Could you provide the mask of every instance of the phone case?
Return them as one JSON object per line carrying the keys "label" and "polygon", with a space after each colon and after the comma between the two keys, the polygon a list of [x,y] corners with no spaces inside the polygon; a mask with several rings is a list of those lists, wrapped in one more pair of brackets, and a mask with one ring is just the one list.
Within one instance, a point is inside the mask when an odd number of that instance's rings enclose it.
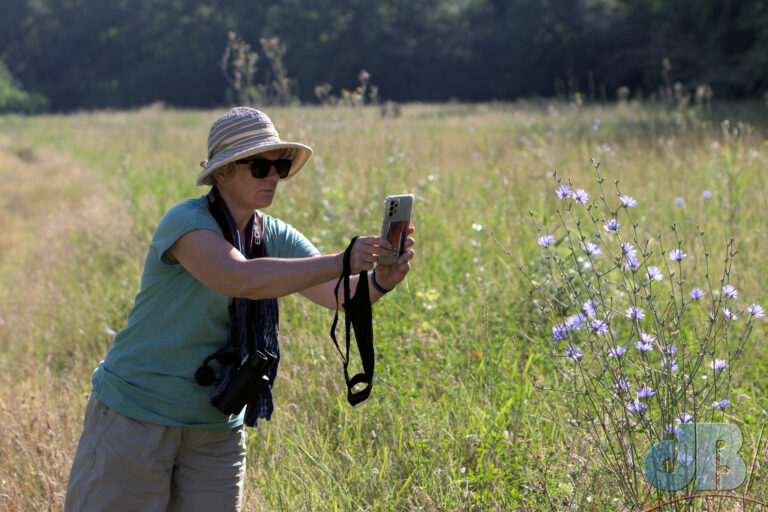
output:
{"label": "phone case", "polygon": [[387,239],[394,247],[398,248],[398,252],[397,256],[387,257],[379,256],[378,264],[391,264],[396,262],[399,257],[405,250],[404,246],[407,236],[413,204],[414,195],[409,194],[403,195],[387,196],[385,201],[383,219],[381,233],[381,237]]}

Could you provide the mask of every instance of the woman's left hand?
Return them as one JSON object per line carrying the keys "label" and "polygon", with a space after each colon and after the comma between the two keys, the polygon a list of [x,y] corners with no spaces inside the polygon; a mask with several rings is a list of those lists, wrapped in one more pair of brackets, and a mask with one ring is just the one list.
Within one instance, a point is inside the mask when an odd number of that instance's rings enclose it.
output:
{"label": "woman's left hand", "polygon": [[405,278],[410,269],[410,262],[413,258],[415,254],[413,247],[415,243],[414,239],[409,236],[414,233],[415,229],[412,225],[408,231],[408,237],[405,242],[404,246],[405,250],[398,260],[392,264],[378,264],[376,267],[376,281],[378,285],[387,290],[391,290]]}

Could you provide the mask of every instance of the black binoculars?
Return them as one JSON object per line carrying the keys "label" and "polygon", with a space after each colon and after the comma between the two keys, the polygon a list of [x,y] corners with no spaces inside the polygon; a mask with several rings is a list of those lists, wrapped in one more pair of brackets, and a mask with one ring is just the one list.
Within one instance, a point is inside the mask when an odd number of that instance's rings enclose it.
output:
{"label": "black binoculars", "polygon": [[277,356],[267,351],[255,350],[238,369],[227,386],[213,402],[214,406],[223,413],[227,415],[239,414],[247,403],[257,397],[269,383],[267,373],[277,360]]}

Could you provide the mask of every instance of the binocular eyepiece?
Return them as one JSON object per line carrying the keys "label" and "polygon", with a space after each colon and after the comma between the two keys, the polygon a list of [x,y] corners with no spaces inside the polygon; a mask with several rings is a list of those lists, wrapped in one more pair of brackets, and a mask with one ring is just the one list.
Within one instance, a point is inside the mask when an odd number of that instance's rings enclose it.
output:
{"label": "binocular eyepiece", "polygon": [[[277,360],[277,356],[271,352],[255,350],[238,369],[227,386],[213,401],[213,405],[224,414],[228,415],[239,414],[247,403],[257,397],[270,382],[267,373]],[[209,379],[198,379],[198,384],[207,385],[200,381]]]}

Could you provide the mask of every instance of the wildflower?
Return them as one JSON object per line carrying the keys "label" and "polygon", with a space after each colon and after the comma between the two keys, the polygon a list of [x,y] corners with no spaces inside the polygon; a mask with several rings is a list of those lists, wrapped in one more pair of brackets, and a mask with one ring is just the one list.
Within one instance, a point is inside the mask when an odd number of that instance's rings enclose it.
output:
{"label": "wildflower", "polygon": [[595,119],[592,127],[593,131],[597,131],[598,129],[601,124],[601,120],[599,119]]}
{"label": "wildflower", "polygon": [[661,367],[667,370],[671,373],[672,373],[676,372],[679,368],[677,364],[675,359],[667,358],[663,358],[660,363]]}
{"label": "wildflower", "polygon": [[637,251],[632,244],[626,243],[622,243],[621,246],[622,251],[622,255],[628,259],[636,259]]}
{"label": "wildflower", "polygon": [[611,357],[615,358],[619,358],[625,354],[627,350],[622,346],[618,345],[615,347],[613,347],[608,350],[608,356]]}
{"label": "wildflower", "polygon": [[586,247],[586,251],[588,255],[594,256],[598,256],[600,255],[602,251],[601,250],[596,244],[592,243],[588,243]]}
{"label": "wildflower", "polygon": [[683,251],[679,249],[675,249],[669,252],[669,259],[672,261],[679,261],[688,256],[686,255],[688,254],[683,253]]}
{"label": "wildflower", "polygon": [[596,335],[600,336],[606,334],[609,330],[606,322],[601,320],[594,320],[590,323]]}
{"label": "wildflower", "polygon": [[682,197],[678,197],[676,200],[677,205],[678,204],[682,204],[684,203],[684,199]]}
{"label": "wildflower", "polygon": [[710,368],[715,371],[720,371],[724,370],[727,366],[727,361],[723,360],[716,359],[710,363]]}
{"label": "wildflower", "polygon": [[737,315],[731,312],[726,308],[722,308],[723,313],[725,317],[726,318],[733,321],[737,320]]}
{"label": "wildflower", "polygon": [[702,194],[702,197],[706,198],[710,198],[712,195],[712,193],[708,190],[704,190]]}
{"label": "wildflower", "polygon": [[650,281],[659,281],[663,280],[663,275],[660,270],[660,269],[654,266],[651,266],[647,267],[647,275]]}
{"label": "wildflower", "polygon": [[617,233],[619,228],[621,224],[615,219],[610,219],[604,224],[604,228],[607,232],[612,233]]}
{"label": "wildflower", "polygon": [[655,395],[655,393],[651,387],[647,386],[644,384],[643,386],[639,388],[636,392],[638,398],[649,398]]}
{"label": "wildflower", "polygon": [[630,388],[630,384],[625,378],[621,377],[613,384],[616,388],[618,393],[622,394],[628,392]]}
{"label": "wildflower", "polygon": [[567,185],[562,185],[556,189],[556,193],[558,198],[562,199],[566,198],[570,198],[572,196],[573,192],[570,187],[566,186]]}
{"label": "wildflower", "polygon": [[563,324],[559,324],[552,327],[552,341],[557,342],[567,338],[567,328]]}
{"label": "wildflower", "polygon": [[555,238],[551,235],[547,235],[540,237],[538,240],[539,245],[545,248],[555,242]]}
{"label": "wildflower", "polygon": [[581,313],[577,313],[577,314],[570,316],[566,318],[565,327],[566,325],[567,330],[579,330],[582,324],[582,323],[586,321],[586,317]]}
{"label": "wildflower", "polygon": [[636,269],[640,267],[640,262],[636,259],[638,258],[628,258],[624,266],[625,271],[626,270],[631,270]]}
{"label": "wildflower", "polygon": [[641,340],[635,343],[635,348],[640,351],[644,351],[648,352],[653,350],[653,345],[656,339],[654,336],[645,333],[641,333]]}
{"label": "wildflower", "polygon": [[566,357],[571,360],[575,361],[579,361],[583,356],[583,355],[580,349],[571,345],[571,346],[567,347],[564,352]]}
{"label": "wildflower", "polygon": [[584,205],[586,205],[589,200],[590,197],[588,193],[583,189],[576,189],[573,193],[573,199],[578,202]]}
{"label": "wildflower", "polygon": [[692,422],[693,418],[694,417],[686,413],[679,413],[676,418],[675,421],[679,423],[688,423]]}
{"label": "wildflower", "polygon": [[738,296],[738,291],[731,285],[727,285],[722,288],[723,293],[726,297],[730,298],[734,298]]}
{"label": "wildflower", "polygon": [[671,424],[667,424],[667,432],[676,436],[677,436],[681,435],[684,431],[681,429],[676,428],[676,427]]}
{"label": "wildflower", "polygon": [[730,403],[728,399],[724,399],[718,402],[713,402],[712,405],[714,408],[721,409],[725,408],[725,407],[730,405]]}
{"label": "wildflower", "polygon": [[626,310],[626,317],[630,319],[637,320],[642,319],[645,317],[644,312],[642,309],[638,309],[637,307],[633,306]]}
{"label": "wildflower", "polygon": [[622,201],[622,206],[629,208],[629,207],[633,207],[637,206],[637,201],[633,198],[629,196],[625,195],[620,197],[621,203]]}
{"label": "wildflower", "polygon": [[653,350],[653,344],[651,343],[644,343],[641,341],[637,341],[635,345],[635,348],[640,351],[643,351],[648,352]]}
{"label": "wildflower", "polygon": [[600,304],[594,299],[589,299],[583,304],[582,309],[589,317],[596,317],[596,312],[595,308]]}
{"label": "wildflower", "polygon": [[675,354],[678,350],[678,348],[674,345],[666,345],[661,349],[661,352],[667,355],[671,355]]}
{"label": "wildflower", "polygon": [[765,314],[765,310],[759,305],[757,304],[753,304],[747,308],[748,312],[753,316],[757,318],[761,318],[766,315]]}
{"label": "wildflower", "polygon": [[690,292],[689,296],[695,300],[697,300],[705,296],[705,292],[699,288],[695,288]]}
{"label": "wildflower", "polygon": [[636,399],[632,402],[627,403],[626,407],[629,412],[633,414],[640,414],[648,407],[639,400],[640,399]]}

